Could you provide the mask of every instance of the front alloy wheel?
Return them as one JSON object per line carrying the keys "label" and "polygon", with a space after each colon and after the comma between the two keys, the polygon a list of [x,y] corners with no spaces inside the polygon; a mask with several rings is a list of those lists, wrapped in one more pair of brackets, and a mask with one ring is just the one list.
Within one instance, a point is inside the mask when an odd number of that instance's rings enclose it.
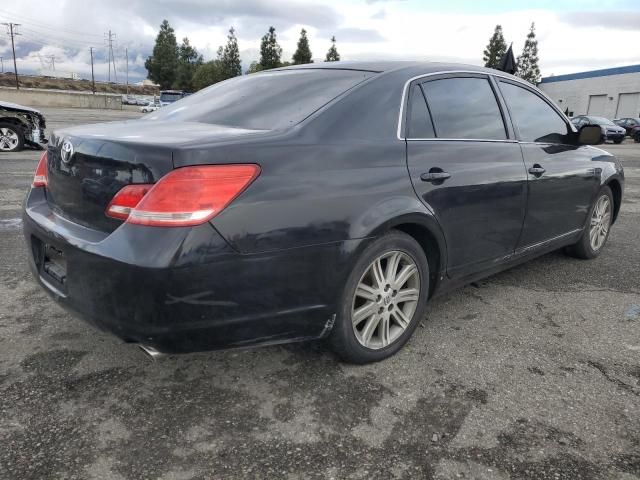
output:
{"label": "front alloy wheel", "polygon": [[596,257],[601,253],[608,238],[613,217],[613,195],[611,189],[607,186],[603,186],[599,192],[589,212],[588,221],[578,242],[566,248],[567,253],[579,258],[586,259],[591,259]]}
{"label": "front alloy wheel", "polygon": [[382,360],[396,353],[408,340],[420,321],[424,317],[429,289],[429,266],[424,249],[413,237],[401,231],[391,230],[372,241],[359,256],[347,280],[338,309],[334,326],[328,339],[334,351],[344,360],[355,363],[367,363]]}
{"label": "front alloy wheel", "polygon": [[600,250],[605,243],[609,230],[611,222],[612,206],[609,198],[605,193],[598,198],[593,209],[590,224],[590,230],[589,235],[591,247],[595,253]]}

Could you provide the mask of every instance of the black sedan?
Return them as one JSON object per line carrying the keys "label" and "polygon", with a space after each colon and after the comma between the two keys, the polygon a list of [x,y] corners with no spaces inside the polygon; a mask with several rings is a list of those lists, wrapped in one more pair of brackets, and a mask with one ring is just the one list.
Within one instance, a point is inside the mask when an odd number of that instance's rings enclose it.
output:
{"label": "black sedan", "polygon": [[84,126],[55,132],[38,166],[24,209],[24,232],[35,277],[54,299],[95,325],[155,354],[281,343],[325,338],[344,360],[361,363],[380,360],[400,350],[424,316],[430,297],[562,247],[581,259],[600,255],[621,206],[624,172],[613,155],[588,145],[600,141],[600,127],[584,127],[579,133],[555,105],[535,87],[512,76],[484,68],[436,63],[334,63],[277,69],[224,81],[135,121]]}

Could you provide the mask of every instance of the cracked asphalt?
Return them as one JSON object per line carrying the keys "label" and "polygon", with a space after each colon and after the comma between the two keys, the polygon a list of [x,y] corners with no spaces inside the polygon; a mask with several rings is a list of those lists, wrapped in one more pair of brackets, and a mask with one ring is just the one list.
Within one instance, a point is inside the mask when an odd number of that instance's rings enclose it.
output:
{"label": "cracked asphalt", "polygon": [[[164,357],[154,362],[134,346],[97,331],[60,309],[37,285],[25,267],[27,254],[21,235],[20,206],[40,154],[32,150],[0,157],[0,479],[88,479],[321,478],[386,479],[401,478],[452,479],[558,479],[639,480],[640,470],[640,144],[605,145],[622,160],[628,177],[622,211],[603,254],[594,261],[580,261],[555,252],[432,301],[423,324],[400,354],[382,363],[364,366],[341,365],[320,343]],[[50,128],[102,120],[137,117],[136,112],[43,108]]]}

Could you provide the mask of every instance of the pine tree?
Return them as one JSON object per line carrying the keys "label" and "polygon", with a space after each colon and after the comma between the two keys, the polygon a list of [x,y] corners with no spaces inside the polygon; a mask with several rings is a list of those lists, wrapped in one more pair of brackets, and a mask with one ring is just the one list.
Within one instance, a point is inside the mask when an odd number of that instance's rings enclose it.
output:
{"label": "pine tree", "polygon": [[221,52],[220,59],[222,63],[222,66],[225,79],[241,75],[242,73],[241,63],[237,39],[234,28],[232,26],[229,30],[228,40],[226,45]]}
{"label": "pine tree", "polygon": [[277,42],[275,29],[272,25],[266,34],[262,38],[260,50],[261,54],[260,63],[262,70],[266,70],[279,67],[281,62],[282,49]]}
{"label": "pine tree", "polygon": [[500,61],[508,49],[504,39],[501,25],[496,25],[494,32],[484,52],[483,60],[485,63],[485,67],[492,68],[498,68]]}
{"label": "pine tree", "polygon": [[336,45],[336,40],[335,36],[332,36],[331,40],[332,44],[326,55],[325,62],[339,61],[340,59],[340,55],[337,50]]}
{"label": "pine tree", "polygon": [[293,55],[292,60],[293,64],[302,64],[313,63],[312,57],[312,53],[310,49],[306,30],[302,28],[300,38],[297,45],[297,49]]}
{"label": "pine tree", "polygon": [[193,85],[195,90],[201,89],[225,79],[222,62],[216,59],[202,64],[197,67],[193,77]]}
{"label": "pine tree", "polygon": [[263,69],[260,63],[256,61],[252,61],[249,67],[245,73],[247,74],[256,73],[262,71]]}
{"label": "pine tree", "polygon": [[193,77],[197,69],[203,62],[202,56],[198,53],[196,48],[190,45],[189,39],[185,37],[178,49],[178,63],[177,67],[176,78],[172,85],[174,88],[189,91],[194,91]]}
{"label": "pine tree", "polygon": [[178,62],[178,48],[174,30],[165,18],[162,23],[156,40],[152,55],[145,60],[145,67],[148,72],[148,78],[158,84],[164,89],[171,87],[176,79],[176,73]]}
{"label": "pine tree", "polygon": [[535,85],[540,82],[540,70],[538,64],[538,48],[535,33],[535,24],[532,23],[528,34],[525,43],[522,53],[517,59],[517,71],[516,75],[525,80]]}

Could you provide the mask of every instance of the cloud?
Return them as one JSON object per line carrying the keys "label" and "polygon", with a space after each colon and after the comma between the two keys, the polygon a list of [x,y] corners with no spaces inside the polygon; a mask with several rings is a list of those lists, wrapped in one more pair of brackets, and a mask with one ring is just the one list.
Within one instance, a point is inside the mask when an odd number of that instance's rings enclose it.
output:
{"label": "cloud", "polygon": [[598,27],[615,30],[623,30],[640,31],[640,11],[575,11],[561,14],[560,19],[565,23],[574,27],[581,28]]}
{"label": "cloud", "polygon": [[333,28],[341,21],[341,16],[336,9],[321,2],[307,2],[291,0],[247,0],[243,1],[231,0],[218,0],[214,2],[202,0],[186,0],[178,3],[174,0],[116,0],[109,3],[158,24],[165,18],[179,22],[183,21],[203,25],[231,24],[237,22],[246,24],[248,20],[261,24],[261,29],[266,30],[271,23],[280,28],[286,28],[295,24],[304,24],[318,28]]}
{"label": "cloud", "polygon": [[370,29],[350,28],[340,28],[335,31],[336,38],[340,41],[356,43],[378,42],[386,40],[377,30]]}
{"label": "cloud", "polygon": [[[524,9],[512,5],[507,9],[476,2],[467,9],[429,6],[428,2],[316,0],[154,0],[112,0],[87,4],[86,0],[66,0],[52,9],[50,0],[29,0],[0,6],[0,22],[12,21],[22,24],[22,35],[16,38],[19,71],[33,73],[41,68],[40,57],[56,54],[56,70],[78,73],[86,78],[90,75],[89,46],[94,47],[96,79],[105,79],[108,73],[104,35],[109,29],[116,33],[115,55],[119,81],[125,68],[124,50],[128,47],[130,80],[135,81],[145,78],[144,60],[151,54],[160,23],[165,17],[175,29],[178,42],[186,35],[208,61],[215,57],[217,48],[225,43],[228,27],[236,27],[244,70],[259,57],[260,39],[271,24],[276,28],[279,42],[283,49],[283,60],[289,60],[296,47],[301,28],[306,28],[314,60],[321,61],[330,45],[331,36],[336,35],[338,50],[344,60],[370,60],[383,59],[448,61],[481,64],[483,51],[497,23],[503,25],[506,42],[513,42],[514,54],[519,55],[532,20],[536,25],[542,75],[557,74],[636,63],[640,63],[640,50],[611,47],[613,39],[616,45],[636,45],[640,11],[601,12],[587,11],[567,12],[578,9],[565,3],[555,6],[551,0],[537,3],[548,8]],[[11,65],[11,48],[7,36],[0,32],[0,56],[4,57],[5,70]],[[574,38],[589,38],[589,48],[578,48]],[[585,1],[597,9],[596,0],[581,0],[580,9]]]}

